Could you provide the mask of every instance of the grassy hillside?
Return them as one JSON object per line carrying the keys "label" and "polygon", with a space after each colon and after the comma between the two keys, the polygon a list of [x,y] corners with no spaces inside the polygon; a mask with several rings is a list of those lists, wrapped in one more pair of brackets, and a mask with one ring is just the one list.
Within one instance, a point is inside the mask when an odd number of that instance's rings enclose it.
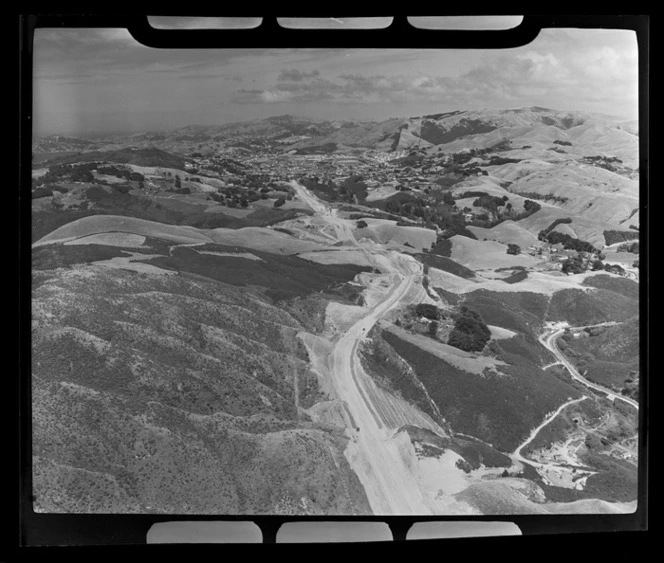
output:
{"label": "grassy hillside", "polygon": [[246,227],[263,227],[279,223],[310,212],[302,209],[291,209],[259,208],[243,217],[235,217],[222,212],[208,213],[205,205],[174,205],[166,199],[163,204],[154,198],[138,194],[95,186],[85,188],[83,199],[86,209],[73,209],[69,208],[59,209],[48,207],[32,211],[32,241],[38,240],[61,226],[83,217],[94,215],[117,215],[142,219],[173,225],[191,226],[205,229],[222,228],[238,229]]}
{"label": "grassy hillside", "polygon": [[632,280],[620,277],[612,276],[604,274],[597,275],[586,277],[582,285],[608,290],[619,294],[630,299],[635,300],[639,300],[639,284]]}
{"label": "grassy hillside", "polygon": [[583,332],[576,339],[571,334],[558,342],[566,355],[582,373],[587,370],[586,377],[600,384],[620,390],[625,386],[625,380],[629,379],[633,382],[638,379],[640,355],[639,340],[639,319],[633,319],[620,325],[598,328]]}
{"label": "grassy hillside", "polygon": [[170,276],[153,277],[122,270],[78,269],[40,270],[33,294],[33,429],[35,506],[38,511],[70,512],[255,513],[294,512],[317,514],[366,513],[370,510],[362,487],[343,455],[347,437],[331,427],[319,427],[298,410],[294,377],[308,386],[316,385],[316,378],[308,377],[308,354],[295,335],[306,327],[283,309],[274,306],[257,292],[198,277]]}
{"label": "grassy hillside", "polygon": [[502,374],[475,375],[458,369],[445,361],[385,331],[383,337],[412,368],[445,419],[454,431],[474,436],[504,452],[512,451],[547,414],[571,397],[580,396],[578,391],[551,375],[539,370],[535,365],[522,363],[512,366],[501,366]]}
{"label": "grassy hillside", "polygon": [[112,151],[93,151],[81,153],[52,160],[49,164],[67,164],[83,162],[102,161],[126,164],[133,164],[139,166],[148,166],[172,168],[184,171],[184,157],[154,147],[144,148],[135,148],[131,147]]}
{"label": "grassy hillside", "polygon": [[589,292],[578,289],[565,289],[557,292],[552,296],[547,320],[554,321],[567,321],[573,326],[581,326],[601,323],[609,321],[624,321],[638,315],[638,300],[614,291],[606,289],[597,289]]}
{"label": "grassy hillside", "polygon": [[548,297],[542,294],[527,292],[497,292],[486,290],[479,290],[468,293],[464,298],[464,303],[478,311],[487,324],[499,326],[511,330],[533,335],[538,333],[546,313],[548,302]]}
{"label": "grassy hillside", "polygon": [[487,323],[531,335],[538,335],[543,321],[568,321],[573,327],[612,321],[622,321],[630,319],[638,315],[638,284],[628,279],[614,277],[603,274],[586,278],[583,285],[597,288],[590,291],[572,288],[558,291],[551,296],[529,292],[496,292],[485,290],[472,291],[465,295],[464,302],[478,311]]}

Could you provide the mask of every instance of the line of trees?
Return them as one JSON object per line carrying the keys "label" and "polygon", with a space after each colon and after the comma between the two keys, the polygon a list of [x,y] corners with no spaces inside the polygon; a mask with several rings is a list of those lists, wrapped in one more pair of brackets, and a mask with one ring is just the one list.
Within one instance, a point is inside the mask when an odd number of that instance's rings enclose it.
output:
{"label": "line of trees", "polygon": [[554,231],[539,238],[538,239],[553,245],[558,244],[562,244],[565,249],[570,250],[574,250],[578,252],[586,252],[592,254],[600,254],[600,250],[595,247],[589,242],[578,239],[567,234]]}

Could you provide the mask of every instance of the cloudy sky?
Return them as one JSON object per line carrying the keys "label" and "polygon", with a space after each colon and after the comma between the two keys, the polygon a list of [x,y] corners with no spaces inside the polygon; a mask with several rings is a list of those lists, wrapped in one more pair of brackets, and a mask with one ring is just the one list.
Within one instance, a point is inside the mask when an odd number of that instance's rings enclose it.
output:
{"label": "cloudy sky", "polygon": [[384,119],[463,109],[526,107],[534,105],[563,110],[575,110],[609,114],[631,119],[637,119],[637,45],[634,31],[573,29],[543,30],[533,42],[520,48],[504,50],[314,49],[170,50],[152,49],[135,42],[124,29],[37,29],[34,37],[34,120],[36,136],[52,134],[83,135],[104,132],[158,131],[194,124],[217,124],[287,114],[329,119],[341,118]]}

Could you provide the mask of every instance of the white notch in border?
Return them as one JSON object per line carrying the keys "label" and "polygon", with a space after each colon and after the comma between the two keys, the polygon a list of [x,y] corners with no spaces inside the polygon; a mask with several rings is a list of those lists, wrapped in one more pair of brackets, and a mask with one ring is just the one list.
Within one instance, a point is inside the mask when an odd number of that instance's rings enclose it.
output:
{"label": "white notch in border", "polygon": [[290,522],[282,524],[277,534],[276,543],[304,543],[361,542],[392,541],[393,537],[389,526],[383,522],[351,522],[342,521],[338,522]]}
{"label": "white notch in border", "polygon": [[181,30],[202,29],[252,29],[258,27],[262,22],[263,17],[196,17],[174,16],[148,16],[148,23],[155,29]]}
{"label": "white notch in border", "polygon": [[389,27],[392,23],[394,17],[339,17],[317,18],[293,17],[294,18],[282,17],[278,17],[277,21],[280,26],[290,29],[383,29]]}
{"label": "white notch in border", "polygon": [[260,529],[253,521],[223,521],[219,522],[197,521],[174,521],[172,522],[161,522],[153,524],[146,537],[146,543],[151,544],[180,543],[262,543],[262,533]]}
{"label": "white notch in border", "polygon": [[523,20],[523,15],[506,15],[504,16],[446,16],[418,17],[408,16],[407,20],[413,26],[420,29],[445,30],[505,30],[514,28],[521,24]]}
{"label": "white notch in border", "polygon": [[408,540],[438,539],[449,538],[480,537],[507,536],[522,535],[520,528],[515,524],[511,522],[467,521],[451,522],[440,522],[418,522],[413,525],[408,532],[406,538]]}

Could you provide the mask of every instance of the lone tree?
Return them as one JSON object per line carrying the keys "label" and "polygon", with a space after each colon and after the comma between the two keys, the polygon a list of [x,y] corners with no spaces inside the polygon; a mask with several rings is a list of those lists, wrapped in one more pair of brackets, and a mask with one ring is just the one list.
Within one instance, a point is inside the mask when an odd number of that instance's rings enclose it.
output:
{"label": "lone tree", "polygon": [[274,201],[273,207],[280,207],[284,205],[286,200],[285,199],[284,197],[281,197]]}
{"label": "lone tree", "polygon": [[179,189],[182,187],[181,184],[181,180],[179,176],[180,175],[176,175],[175,180],[175,186],[178,190]]}
{"label": "lone tree", "polygon": [[510,243],[508,246],[507,250],[507,254],[513,255],[517,255],[521,253],[521,249],[519,245]]}
{"label": "lone tree", "polygon": [[369,225],[365,222],[366,221],[361,220],[357,221],[356,226],[359,229],[365,228]]}

